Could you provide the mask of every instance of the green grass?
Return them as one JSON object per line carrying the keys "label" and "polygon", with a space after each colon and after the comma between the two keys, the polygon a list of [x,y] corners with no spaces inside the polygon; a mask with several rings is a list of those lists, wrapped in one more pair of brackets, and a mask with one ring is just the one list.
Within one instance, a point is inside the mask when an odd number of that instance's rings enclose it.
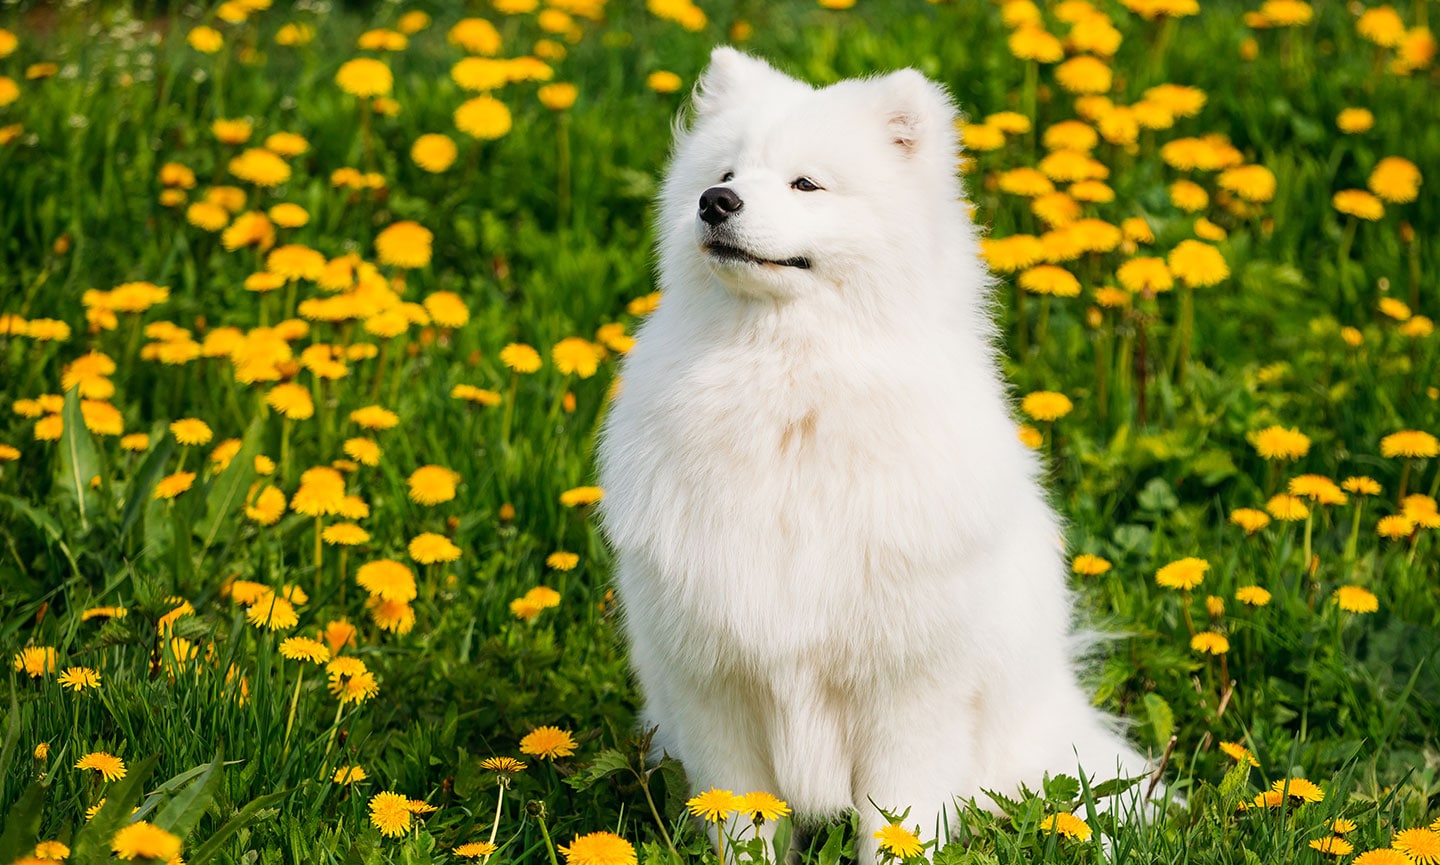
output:
{"label": "green grass", "polygon": [[[946,83],[972,119],[1028,105],[1026,64],[1010,55],[998,6],[867,0],[842,13],[803,3],[705,3],[710,23],[695,33],[617,0],[551,65],[580,95],[563,114],[542,107],[533,81],[501,88],[514,128],[498,141],[477,142],[456,131],[451,114],[467,95],[451,79],[450,11],[391,56],[398,115],[365,114],[333,81],[364,29],[395,24],[402,8],[324,14],[273,9],[219,28],[226,45],[210,56],[185,45],[196,19],[8,7],[0,21],[20,43],[0,64],[21,95],[0,111],[0,178],[0,314],[68,322],[68,340],[0,334],[0,440],[20,453],[0,466],[0,655],[53,646],[58,670],[0,681],[0,864],[58,838],[84,863],[104,861],[129,808],[184,837],[186,862],[453,862],[452,846],[496,835],[499,862],[551,862],[551,843],[611,830],[637,845],[643,862],[715,861],[702,830],[683,813],[688,790],[676,763],[646,766],[602,541],[586,507],[562,507],[560,493],[593,481],[593,438],[615,375],[613,350],[591,379],[558,372],[549,346],[614,322],[635,330],[628,303],[653,291],[649,219],[676,112],[709,53],[742,18],[754,29],[745,47],[816,83],[910,65]],[[1184,175],[1206,186],[1231,277],[1215,286],[1134,297],[1125,309],[1100,311],[1093,296],[1133,251],[1091,254],[1068,265],[1085,287],[1080,298],[1018,298],[1010,276],[997,297],[1014,390],[1064,392],[1076,409],[1043,431],[1057,506],[1068,518],[1069,550],[1103,555],[1114,568],[1074,582],[1087,621],[1111,634],[1091,670],[1097,703],[1128,718],[1133,741],[1167,758],[1168,811],[1116,824],[1072,778],[969,807],[941,862],[1249,862],[1326,860],[1307,846],[1335,816],[1354,819],[1357,853],[1440,816],[1440,586],[1432,528],[1393,542],[1375,532],[1401,491],[1436,495],[1438,461],[1383,458],[1380,439],[1401,429],[1440,429],[1436,336],[1408,335],[1377,306],[1387,296],[1433,316],[1440,204],[1428,175],[1417,199],[1355,228],[1328,203],[1335,190],[1361,188],[1380,157],[1403,156],[1431,175],[1440,162],[1435,66],[1402,76],[1389,72],[1341,4],[1317,4],[1316,21],[1292,31],[1250,30],[1233,4],[1208,3],[1200,16],[1163,24],[1102,3],[1122,34],[1112,99],[1127,105],[1161,81],[1193,85],[1209,94],[1201,114],[1096,150],[1116,197],[1086,215],[1147,219],[1158,257],[1194,234],[1194,217],[1172,207],[1166,186]],[[471,320],[454,330],[417,324],[386,340],[351,324],[317,323],[292,342],[384,345],[334,383],[296,375],[317,396],[314,418],[284,422],[223,357],[171,365],[140,357],[147,325],[168,321],[193,333],[274,324],[323,291],[307,280],[262,297],[242,287],[266,258],[186,223],[186,205],[221,183],[241,186],[250,209],[294,201],[310,213],[308,226],[279,230],[280,241],[377,262],[374,237],[394,221],[414,220],[434,233],[432,262],[403,273],[406,302],[447,290],[463,297]],[[368,503],[367,542],[345,553],[325,545],[317,570],[314,518],[290,512],[269,528],[245,517],[259,453],[283,463],[269,482],[291,497],[304,470],[341,458],[344,439],[371,434],[384,450],[379,465],[347,472],[347,489]],[[1275,200],[1242,214],[1218,201],[1214,172],[1177,173],[1157,156],[1167,140],[1218,132],[1277,178]],[[355,570],[380,557],[409,563],[408,540],[427,530],[451,537],[463,554],[448,565],[418,565],[413,631],[390,634],[371,621]],[[373,699],[339,707],[321,670],[281,657],[278,643],[344,617],[360,628],[355,648],[380,685]],[[1250,536],[1226,520],[1234,508],[1260,507],[1299,473],[1375,477],[1382,494],[1316,510],[1311,522],[1275,523]],[[255,124],[249,147],[282,130],[309,140],[287,183],[268,191],[234,181],[211,121],[245,116]],[[1033,132],[976,157],[967,185],[993,237],[1045,230],[1020,198],[997,191],[995,176],[1044,156]],[[142,453],[85,429],[78,394],[61,397],[63,367],[93,349],[109,355],[124,432],[151,434]],[[285,633],[254,628],[225,592],[232,580],[303,588],[298,625]],[[497,804],[497,776],[479,765],[542,724],[574,732],[577,753],[552,761],[530,758]],[[91,332],[83,293],[141,279],[170,288],[168,301]],[[366,807],[383,790],[439,806],[401,838],[382,838]],[[407,477],[429,463],[452,468],[462,478],[455,499],[427,508],[408,498]],[[1236,812],[1273,781],[1303,776],[1322,785],[1323,802]],[[1307,456],[1282,465],[1258,455],[1253,434],[1279,423],[1313,440]],[[796,834],[805,862],[834,863],[852,840],[842,820]],[[432,176],[410,161],[411,142],[432,131],[453,136],[461,151],[453,168]],[[1076,115],[1074,101],[1041,65],[1035,93],[1039,129]],[[509,56],[526,55],[542,35],[534,15],[503,16],[486,7]],[[1186,595],[1155,585],[1156,569],[1188,555],[1211,563],[1203,585]],[[191,167],[199,182],[178,207],[161,203],[160,168],[170,161]],[[58,441],[38,441],[24,403],[49,393],[65,429]],[[1107,840],[1074,841],[1039,829],[1043,817],[1072,810]],[[535,345],[547,361],[535,375],[511,374],[498,354],[511,341]],[[123,757],[129,774],[109,785],[73,765],[94,750]],[[539,584],[559,590],[561,604],[523,622],[509,605]],[[330,172],[347,166],[384,175],[383,192],[334,189]],[[348,413],[377,402],[399,414],[398,428],[365,434]],[[207,421],[216,441],[185,449],[165,429],[183,416]],[[1349,584],[1378,596],[1376,613],[1342,613],[1332,595]],[[1191,629],[1223,631],[1231,648],[1221,659],[1190,650]],[[1374,111],[1372,131],[1342,136],[1334,118],[1347,105]],[[496,390],[501,406],[477,407],[449,397],[456,383]],[[99,688],[65,691],[55,675],[75,665],[99,672]],[[151,492],[183,463],[195,486],[169,502]],[[293,20],[315,26],[310,45],[277,46],[275,32]],[[229,469],[199,468],[222,439],[243,442]],[[682,93],[657,95],[644,82],[658,68],[681,75]],[[1218,750],[1219,741],[1245,743],[1261,764],[1248,772]],[[369,778],[345,788],[328,780],[340,765],[362,765]],[[1248,584],[1274,594],[1263,608],[1233,599]],[[579,554],[574,571],[545,565],[558,549]],[[29,64],[57,62],[55,77],[26,81]],[[126,617],[82,619],[83,610],[124,606]],[[1420,0],[1399,10],[1412,27],[1428,10]],[[160,629],[181,598],[195,610]],[[177,659],[174,638],[191,641],[196,657]],[[1364,343],[1351,348],[1340,328],[1358,327]]]}

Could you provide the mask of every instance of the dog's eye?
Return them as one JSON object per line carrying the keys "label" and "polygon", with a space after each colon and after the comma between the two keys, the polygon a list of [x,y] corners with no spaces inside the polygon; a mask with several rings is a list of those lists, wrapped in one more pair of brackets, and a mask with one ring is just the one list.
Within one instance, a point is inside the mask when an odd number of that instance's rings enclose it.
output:
{"label": "dog's eye", "polygon": [[727,172],[722,176],[721,181],[723,183],[728,182],[734,179],[734,172]]}
{"label": "dog's eye", "polygon": [[803,176],[794,180],[790,185],[792,189],[808,192],[820,190],[821,187],[808,178]]}

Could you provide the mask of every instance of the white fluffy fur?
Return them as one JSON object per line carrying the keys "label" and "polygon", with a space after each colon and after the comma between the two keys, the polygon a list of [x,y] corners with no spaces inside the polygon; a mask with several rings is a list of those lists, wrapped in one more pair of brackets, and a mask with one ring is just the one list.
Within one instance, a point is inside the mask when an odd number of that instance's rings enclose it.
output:
{"label": "white fluffy fur", "polygon": [[[744,54],[717,48],[695,95],[692,126],[680,130],[659,204],[661,306],[641,329],[599,446],[604,527],[613,545],[632,660],[660,746],[682,760],[696,789],[770,790],[804,816],[860,811],[865,861],[875,856],[870,835],[883,821],[874,805],[911,812],[909,822],[932,832],[953,797],[1038,784],[1043,773],[1075,773],[1078,760],[1093,777],[1140,771],[1145,765],[1093,707],[1076,681],[1061,534],[1037,477],[1037,459],[1019,443],[991,346],[986,274],[956,176],[955,111],[944,90],[913,70],[816,89]],[[730,221],[730,242],[768,260],[807,256],[811,269],[719,261],[707,255],[696,201],[728,172],[744,206]],[[812,193],[790,188],[802,174],[824,188]]]}

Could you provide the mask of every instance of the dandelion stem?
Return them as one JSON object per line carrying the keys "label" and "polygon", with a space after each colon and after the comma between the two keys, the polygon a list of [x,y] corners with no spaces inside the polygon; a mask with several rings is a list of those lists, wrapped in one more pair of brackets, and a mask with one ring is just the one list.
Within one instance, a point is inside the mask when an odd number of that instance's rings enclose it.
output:
{"label": "dandelion stem", "polygon": [[549,860],[552,865],[558,865],[555,852],[555,847],[547,828],[543,807],[536,814],[536,818],[545,844]]}
{"label": "dandelion stem", "polygon": [[[496,808],[488,843],[493,846],[496,837],[501,816],[501,810],[503,801],[503,797],[507,784],[502,779],[498,785],[497,802]],[[489,859],[492,854],[487,854],[482,863],[488,863]]]}
{"label": "dandelion stem", "polygon": [[571,182],[571,161],[569,131],[569,118],[567,112],[559,112],[557,118],[557,227],[563,228],[569,225]]}
{"label": "dandelion stem", "polygon": [[1408,457],[1404,463],[1398,489],[1397,505],[1403,501],[1406,496],[1412,461]]}
{"label": "dandelion stem", "polygon": [[322,562],[323,548],[322,544],[323,520],[321,516],[317,515],[315,519],[315,578],[317,591],[320,588],[322,580]]}

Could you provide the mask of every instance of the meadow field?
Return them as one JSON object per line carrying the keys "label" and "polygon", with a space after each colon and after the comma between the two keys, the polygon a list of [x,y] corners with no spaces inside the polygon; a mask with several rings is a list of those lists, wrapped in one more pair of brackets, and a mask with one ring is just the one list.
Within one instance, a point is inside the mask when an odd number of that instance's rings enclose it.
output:
{"label": "meadow field", "polygon": [[[1128,719],[1130,738],[1163,765],[1155,780],[1067,777],[964,805],[957,844],[921,845],[901,815],[882,843],[893,861],[1440,864],[1440,461],[1436,315],[1440,241],[1440,78],[1427,1],[1044,0],[475,0],[469,4],[228,1],[217,6],[42,3],[0,3],[0,655],[0,862],[476,863],[716,863],[702,823],[739,812],[746,828],[727,844],[737,861],[840,863],[855,846],[851,821],[793,827],[774,791],[691,791],[676,761],[647,762],[594,506],[594,440],[639,325],[664,300],[652,287],[650,211],[676,116],[715,44],[735,44],[817,84],[912,65],[950,87],[963,111],[961,165],[990,266],[1002,277],[995,304],[1019,436],[1044,454],[1086,624],[1111,635],[1088,670],[1095,703]],[[776,850],[753,840],[759,821],[780,822]]]}

